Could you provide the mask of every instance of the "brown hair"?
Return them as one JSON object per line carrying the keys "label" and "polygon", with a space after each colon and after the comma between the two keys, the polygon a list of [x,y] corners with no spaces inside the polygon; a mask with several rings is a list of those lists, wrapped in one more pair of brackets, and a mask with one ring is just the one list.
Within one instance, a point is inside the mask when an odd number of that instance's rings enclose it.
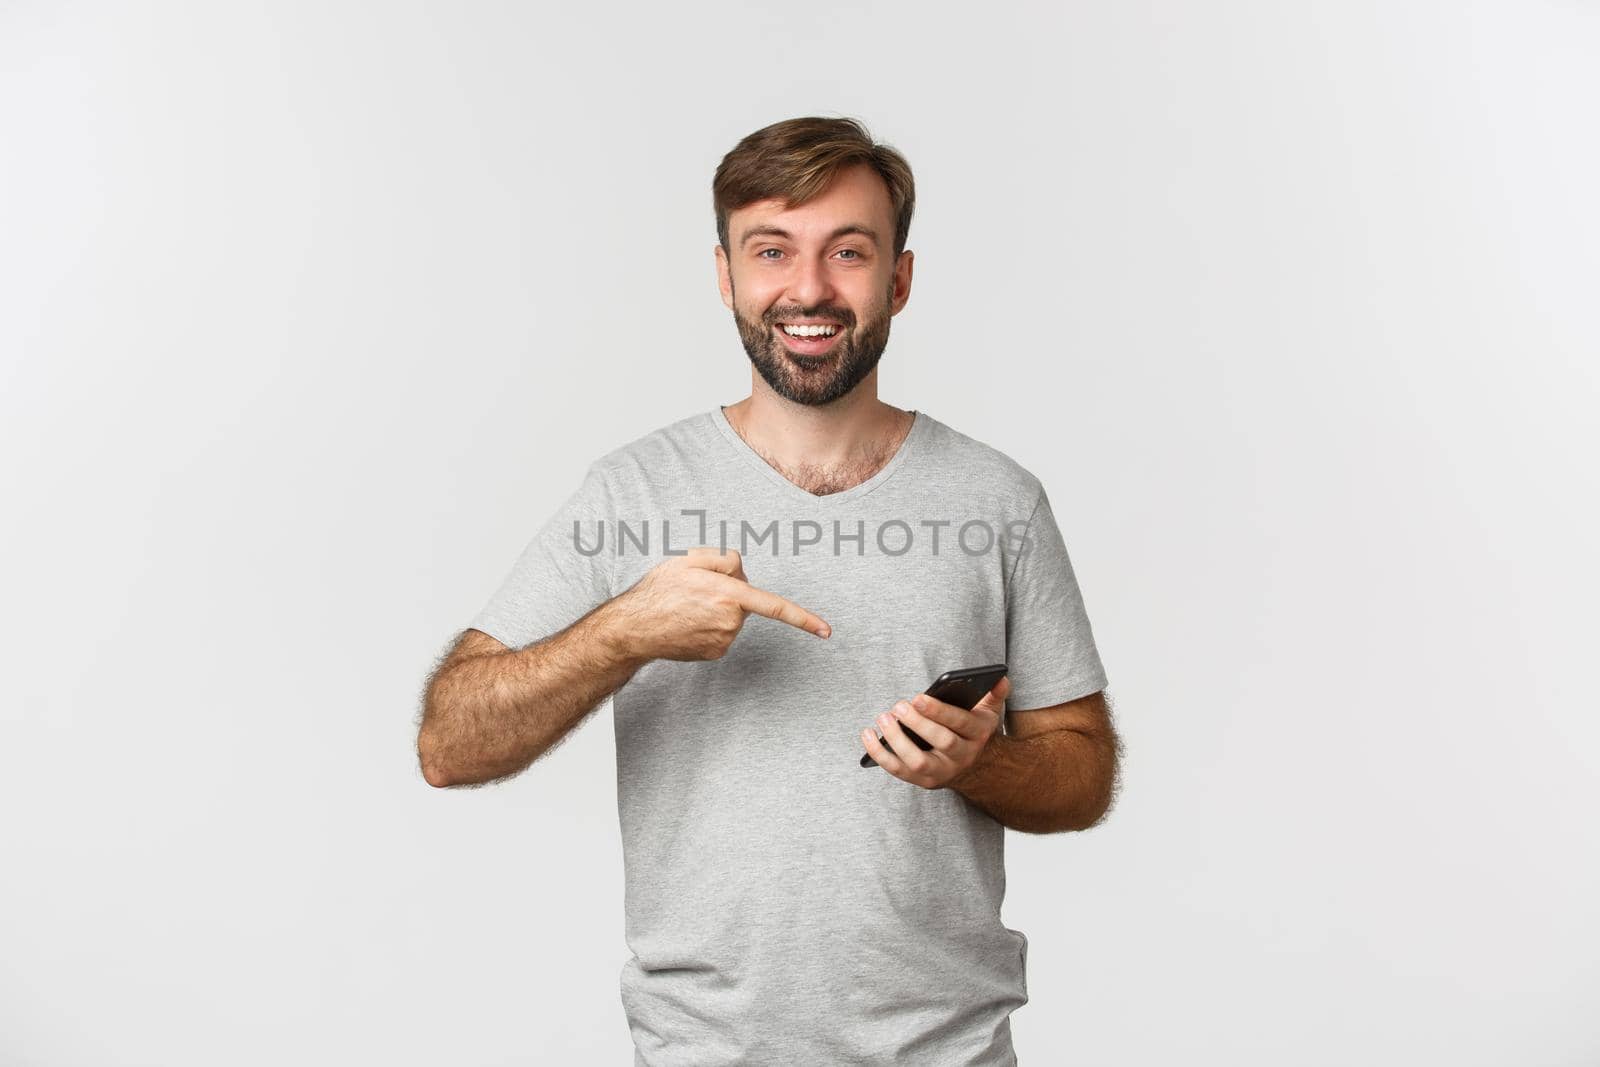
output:
{"label": "brown hair", "polygon": [[841,169],[860,164],[871,165],[888,186],[895,226],[893,250],[896,257],[905,249],[914,207],[914,180],[907,160],[890,145],[875,143],[861,122],[848,118],[801,117],[781,121],[747,135],[722,159],[713,179],[713,202],[719,241],[726,252],[730,251],[728,221],[731,211],[763,199],[778,198],[793,208],[821,194]]}

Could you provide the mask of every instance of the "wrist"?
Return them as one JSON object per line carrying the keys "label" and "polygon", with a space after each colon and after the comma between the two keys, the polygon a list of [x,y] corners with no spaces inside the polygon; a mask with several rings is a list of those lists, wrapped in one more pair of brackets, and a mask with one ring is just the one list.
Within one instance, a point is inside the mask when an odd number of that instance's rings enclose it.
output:
{"label": "wrist", "polygon": [[653,658],[641,651],[636,622],[627,610],[626,599],[629,593],[624,593],[598,607],[591,617],[594,637],[607,665],[630,674],[646,664]]}
{"label": "wrist", "polygon": [[947,787],[964,793],[968,790],[980,786],[986,773],[996,760],[1002,757],[999,749],[1009,740],[997,731],[979,751],[971,764],[947,783]]}

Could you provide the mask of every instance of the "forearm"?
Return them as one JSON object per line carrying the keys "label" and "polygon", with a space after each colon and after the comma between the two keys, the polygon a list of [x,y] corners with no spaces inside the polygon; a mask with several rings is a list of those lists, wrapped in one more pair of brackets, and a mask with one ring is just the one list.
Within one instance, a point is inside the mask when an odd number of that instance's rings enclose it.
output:
{"label": "forearm", "polygon": [[555,745],[648,661],[628,653],[625,631],[613,599],[553,636],[521,649],[469,658],[440,673],[428,691],[418,746],[425,778],[436,786],[481,784],[519,772]]}
{"label": "forearm", "polygon": [[1070,729],[1060,729],[1021,738],[995,733],[971,767],[948,785],[1005,826],[1019,831],[1038,834],[1087,829],[1100,820],[1110,806],[1117,772],[1116,743],[1110,739]]}

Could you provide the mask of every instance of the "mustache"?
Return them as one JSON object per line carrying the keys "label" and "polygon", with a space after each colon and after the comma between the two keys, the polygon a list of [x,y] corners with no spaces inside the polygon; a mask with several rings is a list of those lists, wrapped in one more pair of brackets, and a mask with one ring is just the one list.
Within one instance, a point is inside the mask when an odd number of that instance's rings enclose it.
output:
{"label": "mustache", "polygon": [[797,307],[789,307],[776,309],[763,316],[763,322],[770,327],[779,323],[803,319],[820,320],[847,327],[853,325],[853,316],[839,309],[828,308],[804,309]]}

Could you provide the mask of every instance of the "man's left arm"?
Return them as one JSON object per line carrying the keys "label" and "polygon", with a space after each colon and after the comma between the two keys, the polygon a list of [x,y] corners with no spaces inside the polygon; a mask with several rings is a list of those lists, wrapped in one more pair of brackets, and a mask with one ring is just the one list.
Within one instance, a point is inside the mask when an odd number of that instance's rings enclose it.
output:
{"label": "man's left arm", "polygon": [[994,732],[971,765],[946,784],[1005,826],[1023,832],[1042,834],[1088,829],[1100,822],[1109,810],[1118,787],[1122,744],[1114,729],[1103,690],[1075,700],[1049,707],[1006,711],[1007,733]]}
{"label": "man's left arm", "polygon": [[[1005,658],[1009,673],[970,711],[921,695],[900,702],[877,718],[885,740],[863,729],[862,746],[886,772],[925,789],[951,788],[1004,825],[1023,832],[1050,833],[1091,828],[1107,814],[1117,790],[1121,744],[1113,728],[1104,692],[1106,679],[1070,556],[1042,486],[1005,588]],[[1049,706],[1038,706],[1039,699],[1094,688],[1084,697]],[[924,751],[905,734],[901,721],[932,747]],[[1025,710],[1005,710],[1014,690]]]}

